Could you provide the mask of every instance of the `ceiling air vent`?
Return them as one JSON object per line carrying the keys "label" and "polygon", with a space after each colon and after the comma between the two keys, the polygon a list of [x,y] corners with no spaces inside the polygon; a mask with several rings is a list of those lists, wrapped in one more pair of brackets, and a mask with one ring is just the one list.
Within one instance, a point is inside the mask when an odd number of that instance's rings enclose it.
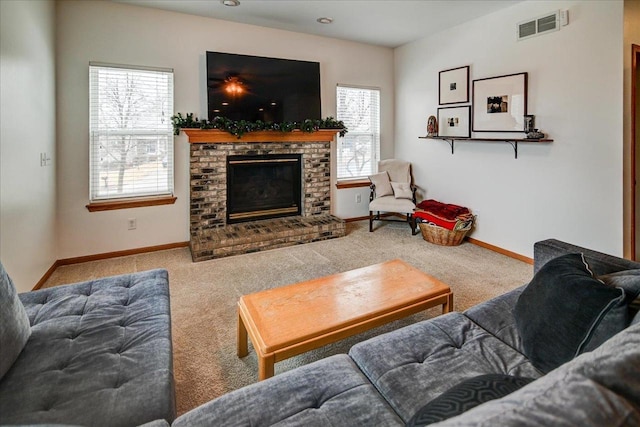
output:
{"label": "ceiling air vent", "polygon": [[567,25],[564,20],[568,18],[567,11],[557,11],[536,18],[521,22],[517,24],[517,34],[518,40],[522,40],[549,32],[560,30],[561,18],[563,25]]}

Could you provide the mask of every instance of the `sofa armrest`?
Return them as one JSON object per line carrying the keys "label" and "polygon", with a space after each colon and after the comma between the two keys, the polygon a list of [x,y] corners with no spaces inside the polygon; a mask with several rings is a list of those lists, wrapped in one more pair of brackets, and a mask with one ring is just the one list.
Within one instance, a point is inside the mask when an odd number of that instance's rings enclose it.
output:
{"label": "sofa armrest", "polygon": [[[518,351],[522,352],[521,343],[512,312],[518,297],[524,288],[523,286],[466,310],[464,314],[477,324]],[[571,253],[583,253],[587,261],[596,274],[600,275],[622,270],[640,268],[640,263],[609,255],[554,239],[549,239],[535,243],[534,248],[534,273],[550,260],[559,256]]]}

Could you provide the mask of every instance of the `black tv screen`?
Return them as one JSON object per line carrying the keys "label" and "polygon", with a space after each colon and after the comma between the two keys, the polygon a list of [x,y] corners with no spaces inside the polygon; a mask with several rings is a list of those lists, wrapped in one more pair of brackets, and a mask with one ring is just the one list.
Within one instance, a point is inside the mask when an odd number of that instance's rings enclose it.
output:
{"label": "black tv screen", "polygon": [[242,120],[272,122],[300,122],[306,119],[321,119],[320,82],[320,67],[318,62],[312,62],[213,52],[207,52],[207,71],[208,115],[210,120],[217,116],[221,116],[234,120]]}

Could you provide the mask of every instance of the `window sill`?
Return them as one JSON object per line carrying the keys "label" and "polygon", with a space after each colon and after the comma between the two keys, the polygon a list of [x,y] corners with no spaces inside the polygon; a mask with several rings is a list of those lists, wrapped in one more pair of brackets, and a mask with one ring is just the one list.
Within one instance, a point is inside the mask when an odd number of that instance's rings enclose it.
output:
{"label": "window sill", "polygon": [[158,197],[151,197],[113,200],[89,203],[86,207],[90,212],[114,210],[163,205],[174,204],[177,199],[175,196],[160,196]]}
{"label": "window sill", "polygon": [[358,188],[359,187],[368,187],[371,185],[371,181],[367,178],[359,178],[361,179],[343,180],[337,180],[336,184],[337,189]]}

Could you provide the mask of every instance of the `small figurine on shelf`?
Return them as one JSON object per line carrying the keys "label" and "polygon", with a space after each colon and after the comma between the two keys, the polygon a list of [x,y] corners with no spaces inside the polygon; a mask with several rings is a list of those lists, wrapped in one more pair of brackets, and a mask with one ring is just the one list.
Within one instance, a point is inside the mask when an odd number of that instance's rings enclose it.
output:
{"label": "small figurine on shelf", "polygon": [[438,132],[438,128],[437,121],[436,117],[432,115],[428,118],[427,127],[427,137],[432,137],[437,136]]}

